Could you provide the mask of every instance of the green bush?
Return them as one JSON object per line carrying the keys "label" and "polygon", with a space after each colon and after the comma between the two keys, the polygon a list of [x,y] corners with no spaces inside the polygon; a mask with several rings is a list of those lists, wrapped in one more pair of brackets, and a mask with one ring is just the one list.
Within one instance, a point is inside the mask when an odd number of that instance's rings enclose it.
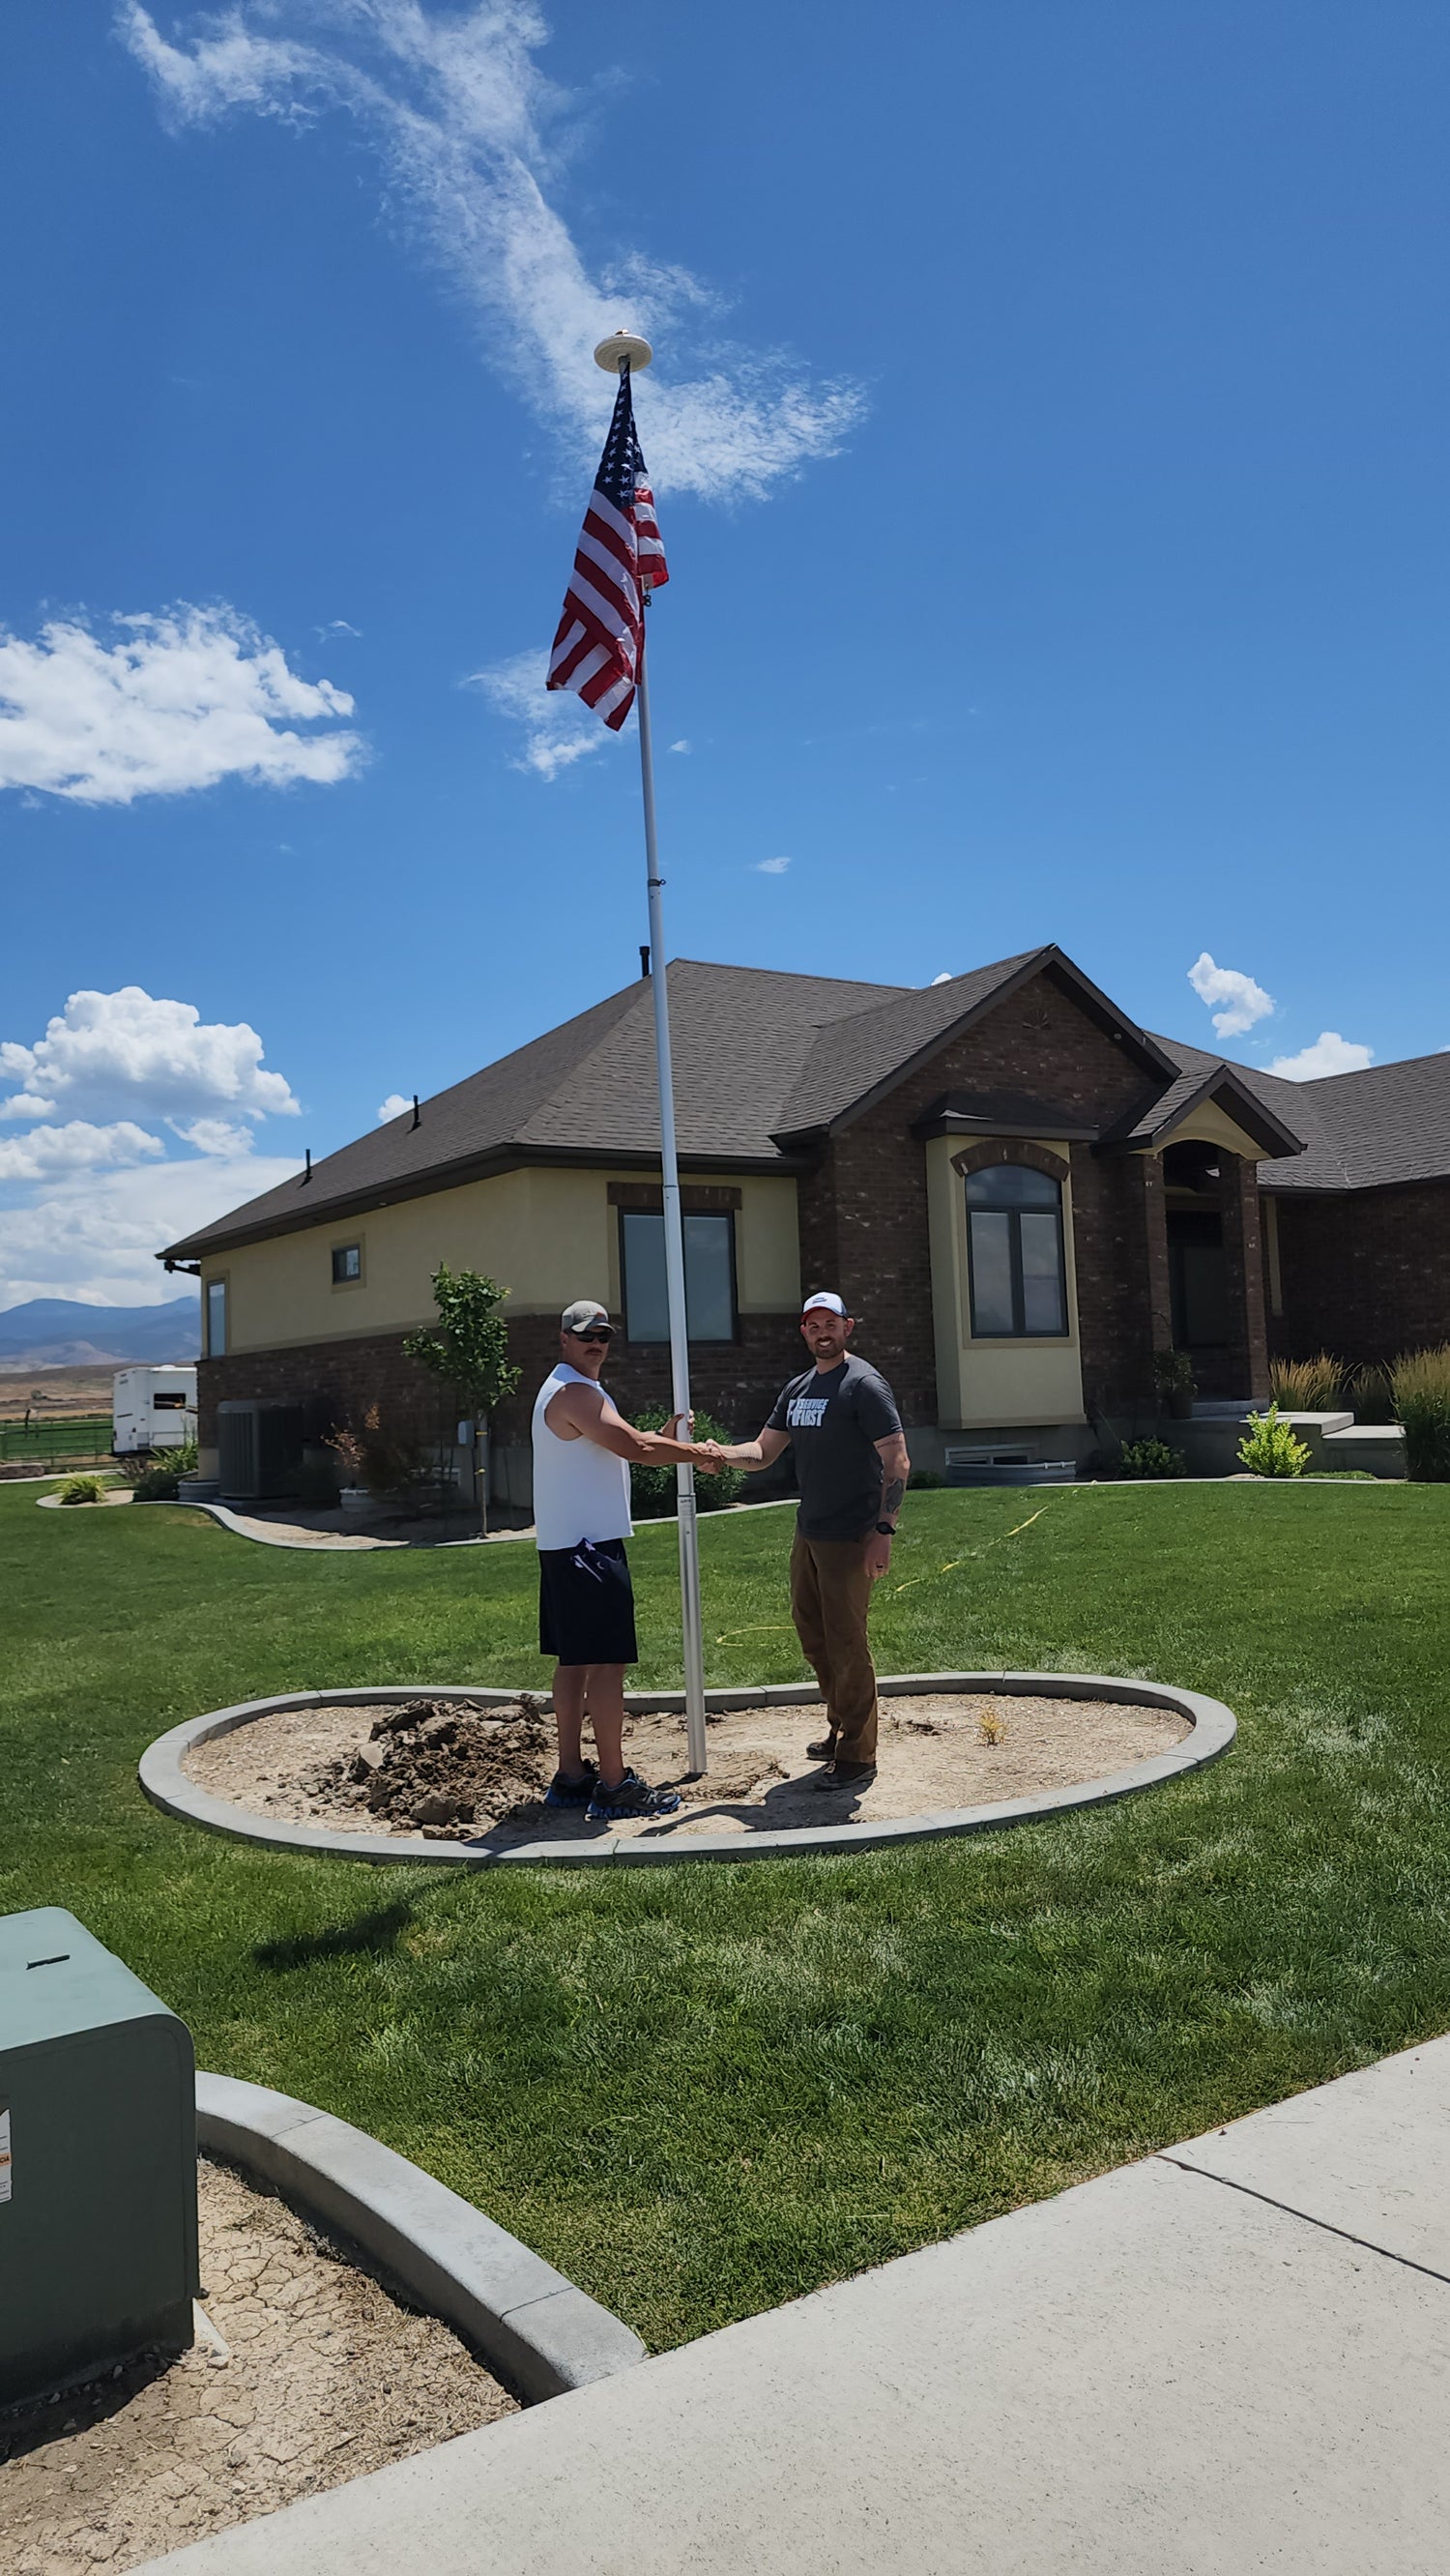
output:
{"label": "green bush", "polygon": [[1170,1479],[1184,1477],[1188,1471],[1185,1453],[1155,1438],[1145,1438],[1123,1444],[1118,1461],[1119,1472],[1127,1478]]}
{"label": "green bush", "polygon": [[60,1488],[59,1502],[65,1506],[102,1503],[105,1498],[106,1482],[96,1473],[71,1476]]}
{"label": "green bush", "polygon": [[1415,1481],[1450,1482],[1450,1342],[1434,1348],[1403,1354],[1393,1363],[1388,1373],[1396,1419],[1405,1427],[1408,1476]]}
{"label": "green bush", "polygon": [[[674,1512],[677,1492],[676,1469],[671,1465],[631,1466],[632,1513],[638,1518],[663,1517]],[[702,1510],[719,1509],[737,1499],[745,1481],[744,1470],[728,1467],[716,1475],[696,1474],[697,1506]],[[728,1446],[733,1436],[714,1417],[697,1407],[694,1411],[694,1436],[697,1440],[712,1439]],[[657,1406],[645,1408],[632,1418],[640,1430],[661,1431],[671,1418],[669,1407]]]}
{"label": "green bush", "polygon": [[1155,1391],[1160,1401],[1166,1404],[1175,1398],[1191,1400],[1196,1392],[1196,1378],[1189,1355],[1174,1348],[1155,1351],[1152,1361],[1152,1374]]}
{"label": "green bush", "polygon": [[1311,1458],[1310,1448],[1296,1437],[1290,1425],[1279,1420],[1279,1406],[1274,1402],[1266,1415],[1249,1414],[1250,1432],[1239,1444],[1238,1455],[1243,1466],[1253,1475],[1270,1478],[1294,1478],[1302,1475]]}
{"label": "green bush", "polygon": [[1345,1364],[1325,1350],[1310,1358],[1295,1361],[1276,1359],[1270,1362],[1270,1388],[1275,1404],[1290,1411],[1321,1412],[1336,1410],[1342,1405],[1346,1373]]}
{"label": "green bush", "polygon": [[304,1457],[296,1479],[298,1501],[307,1508],[325,1508],[337,1505],[339,1498],[339,1484],[337,1471],[329,1461]]}
{"label": "green bush", "polygon": [[910,1489],[916,1491],[946,1490],[946,1479],[938,1472],[928,1468],[917,1469],[913,1467],[910,1478]]}
{"label": "green bush", "polygon": [[138,1472],[130,1476],[135,1500],[144,1501],[177,1499],[178,1480],[184,1476],[193,1476],[198,1472],[199,1455],[197,1442],[191,1441],[164,1452],[153,1453]]}

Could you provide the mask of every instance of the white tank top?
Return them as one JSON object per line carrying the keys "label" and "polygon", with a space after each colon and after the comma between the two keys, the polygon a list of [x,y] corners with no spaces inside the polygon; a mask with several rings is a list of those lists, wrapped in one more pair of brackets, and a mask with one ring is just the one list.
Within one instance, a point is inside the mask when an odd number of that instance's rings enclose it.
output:
{"label": "white tank top", "polygon": [[537,1548],[543,1552],[574,1547],[584,1542],[632,1536],[630,1475],[627,1461],[585,1437],[563,1440],[549,1428],[544,1415],[554,1395],[567,1385],[597,1383],[562,1361],[540,1387],[532,1416],[533,1484]]}

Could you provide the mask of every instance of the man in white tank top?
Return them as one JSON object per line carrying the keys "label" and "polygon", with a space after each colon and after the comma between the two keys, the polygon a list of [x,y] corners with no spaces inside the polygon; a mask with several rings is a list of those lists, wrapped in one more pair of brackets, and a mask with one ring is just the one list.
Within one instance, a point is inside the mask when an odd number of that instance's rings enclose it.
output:
{"label": "man in white tank top", "polygon": [[[557,1658],[552,1692],[559,1740],[559,1767],[544,1803],[552,1810],[586,1808],[592,1821],[671,1812],[681,1804],[677,1792],[651,1788],[624,1764],[622,1749],[624,1671],[637,1658],[632,1589],[624,1543],[631,1533],[629,1464],[691,1464],[709,1474],[724,1462],[718,1445],[675,1438],[679,1417],[661,1434],[638,1431],[621,1416],[598,1383],[614,1330],[604,1307],[587,1298],[570,1304],[561,1318],[561,1361],[539,1389],[533,1412],[534,1503],[540,1572],[540,1650]],[[593,1731],[599,1764],[586,1761],[581,1748],[585,1715]]]}

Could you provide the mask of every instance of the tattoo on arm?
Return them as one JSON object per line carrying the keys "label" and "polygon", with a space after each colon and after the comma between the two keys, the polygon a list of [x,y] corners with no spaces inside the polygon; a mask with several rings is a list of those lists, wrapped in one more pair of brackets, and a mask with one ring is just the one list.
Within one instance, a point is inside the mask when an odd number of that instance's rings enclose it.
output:
{"label": "tattoo on arm", "polygon": [[899,1477],[890,1478],[885,1484],[882,1497],[882,1515],[894,1521],[899,1513],[905,1490],[905,1481]]}

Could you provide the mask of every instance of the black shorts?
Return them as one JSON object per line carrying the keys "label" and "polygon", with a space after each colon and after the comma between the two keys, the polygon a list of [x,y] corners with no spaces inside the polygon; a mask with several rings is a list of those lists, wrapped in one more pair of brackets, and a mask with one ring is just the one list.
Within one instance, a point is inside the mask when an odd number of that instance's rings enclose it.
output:
{"label": "black shorts", "polygon": [[539,1551],[540,1599],[540,1652],[567,1666],[634,1664],[638,1657],[632,1585],[623,1539],[611,1539],[559,1550]]}

